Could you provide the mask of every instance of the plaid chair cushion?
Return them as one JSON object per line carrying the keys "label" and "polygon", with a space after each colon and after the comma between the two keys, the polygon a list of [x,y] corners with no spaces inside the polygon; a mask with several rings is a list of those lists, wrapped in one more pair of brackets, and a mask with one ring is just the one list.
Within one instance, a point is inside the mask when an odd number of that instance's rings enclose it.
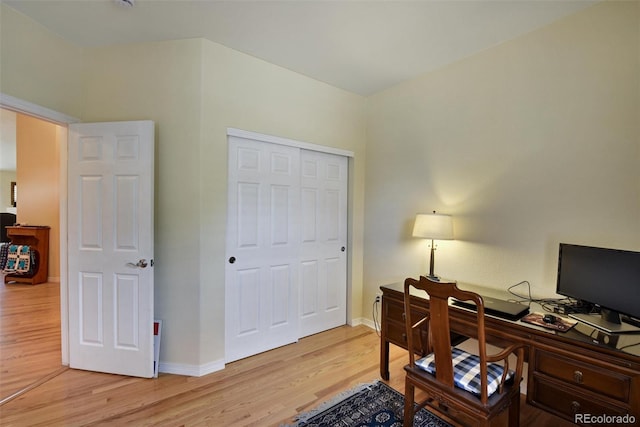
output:
{"label": "plaid chair cushion", "polygon": [[[481,392],[479,357],[454,347],[452,349],[452,356],[454,375],[454,382],[455,386],[479,396]],[[488,397],[497,391],[503,372],[503,367],[495,362],[488,364]],[[433,353],[416,361],[416,365],[420,368],[430,373],[435,375],[435,358]],[[507,375],[507,379],[511,378],[513,372],[509,371]]]}

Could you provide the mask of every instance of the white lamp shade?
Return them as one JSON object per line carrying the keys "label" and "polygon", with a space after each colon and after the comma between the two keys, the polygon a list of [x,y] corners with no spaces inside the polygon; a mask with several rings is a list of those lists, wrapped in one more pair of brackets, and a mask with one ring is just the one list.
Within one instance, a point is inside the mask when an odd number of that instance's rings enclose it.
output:
{"label": "white lamp shade", "polygon": [[413,230],[413,236],[418,237],[436,240],[451,240],[454,238],[453,233],[453,227],[452,218],[450,215],[446,215],[433,213],[434,214],[417,214],[416,217]]}

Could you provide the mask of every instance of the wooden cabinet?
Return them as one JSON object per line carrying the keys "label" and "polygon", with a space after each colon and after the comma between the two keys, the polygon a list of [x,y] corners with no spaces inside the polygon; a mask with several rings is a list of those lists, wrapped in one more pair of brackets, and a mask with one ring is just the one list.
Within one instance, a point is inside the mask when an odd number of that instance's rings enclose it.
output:
{"label": "wooden cabinet", "polygon": [[36,269],[33,276],[7,274],[4,279],[5,283],[13,282],[31,284],[36,284],[46,282],[48,278],[49,238],[49,233],[50,227],[46,226],[10,226],[6,228],[7,230],[7,235],[10,239],[12,244],[21,245],[28,245],[37,252],[37,262]]}
{"label": "wooden cabinet", "polygon": [[579,423],[581,414],[621,416],[632,414],[637,418],[639,408],[638,395],[640,388],[640,364],[617,358],[611,359],[605,355],[583,351],[567,351],[561,347],[550,348],[533,346],[529,368],[528,402],[536,406],[562,417]]}

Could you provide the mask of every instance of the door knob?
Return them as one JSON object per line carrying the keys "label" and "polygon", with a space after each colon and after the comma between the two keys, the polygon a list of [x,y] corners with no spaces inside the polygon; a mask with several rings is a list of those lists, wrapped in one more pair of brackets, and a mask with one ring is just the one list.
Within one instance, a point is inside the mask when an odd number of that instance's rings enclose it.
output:
{"label": "door knob", "polygon": [[130,262],[126,264],[129,265],[127,266],[142,268],[146,268],[148,265],[146,259],[140,259],[136,264]]}
{"label": "door knob", "polygon": [[234,262],[235,264],[236,258],[232,256],[232,257],[229,258],[229,263],[233,264]]}

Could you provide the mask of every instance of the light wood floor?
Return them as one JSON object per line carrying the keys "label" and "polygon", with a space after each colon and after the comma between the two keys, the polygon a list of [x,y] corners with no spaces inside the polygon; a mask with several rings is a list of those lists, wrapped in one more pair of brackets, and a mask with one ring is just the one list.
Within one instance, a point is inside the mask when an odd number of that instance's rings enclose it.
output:
{"label": "light wood floor", "polygon": [[[4,286],[0,294],[0,355],[2,359],[0,386],[2,399],[54,371],[58,375],[0,406],[0,425],[5,426],[85,426],[112,425],[195,426],[277,426],[291,422],[298,412],[309,410],[340,392],[359,384],[379,379],[379,338],[374,331],[364,326],[352,327],[345,326],[301,340],[297,343],[229,364],[223,370],[200,378],[163,374],[156,379],[142,379],[68,369],[60,373],[59,297],[57,283],[33,286],[19,285]],[[521,425],[563,427],[572,425],[531,407],[523,401]],[[406,352],[391,345],[390,364],[391,378],[389,384],[400,391],[404,388],[402,368],[407,361]]]}
{"label": "light wood floor", "polygon": [[61,367],[60,304],[59,287],[57,283],[50,283],[37,285],[13,284],[0,284],[0,400],[24,388]]}

